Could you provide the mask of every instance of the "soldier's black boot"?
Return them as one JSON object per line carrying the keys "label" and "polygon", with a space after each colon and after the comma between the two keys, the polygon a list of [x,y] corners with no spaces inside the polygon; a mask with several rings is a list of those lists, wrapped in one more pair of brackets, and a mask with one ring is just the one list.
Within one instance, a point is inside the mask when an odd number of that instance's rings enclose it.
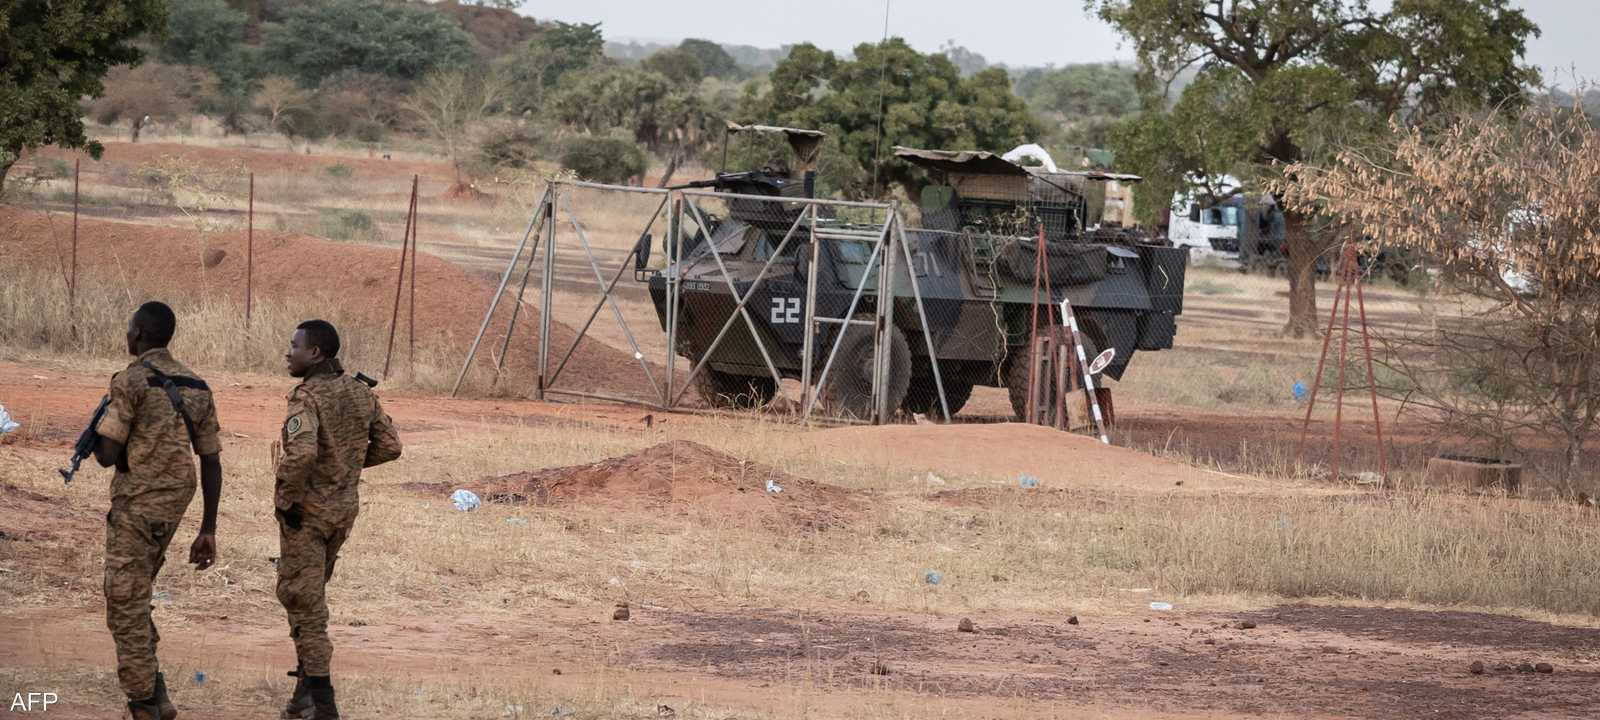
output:
{"label": "soldier's black boot", "polygon": [[311,714],[306,716],[306,720],[339,720],[340,716],[335,701],[335,695],[330,676],[306,676],[306,686],[314,706]]}
{"label": "soldier's black boot", "polygon": [[157,672],[153,699],[158,709],[160,720],[175,720],[179,714],[169,697],[163,673]]}
{"label": "soldier's black boot", "polygon": [[130,716],[135,720],[161,720],[161,710],[154,696],[148,699],[136,701],[130,700],[127,704]]}
{"label": "soldier's black boot", "polygon": [[302,666],[297,666],[297,671],[290,671],[288,675],[296,678],[294,689],[290,699],[283,710],[281,716],[282,720],[302,720],[310,715],[314,707],[310,693],[306,686],[305,678]]}

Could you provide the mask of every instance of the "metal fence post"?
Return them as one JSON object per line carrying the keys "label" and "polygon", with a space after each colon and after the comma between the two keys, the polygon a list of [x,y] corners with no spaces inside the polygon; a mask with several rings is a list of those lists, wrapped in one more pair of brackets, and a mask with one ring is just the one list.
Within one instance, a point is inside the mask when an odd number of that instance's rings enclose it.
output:
{"label": "metal fence post", "polygon": [[671,410],[676,404],[674,392],[677,345],[676,341],[680,283],[679,276],[681,253],[680,231],[681,226],[682,196],[675,190],[669,197],[667,230],[663,248],[666,265],[664,272],[666,288],[667,320],[666,325],[665,392],[662,403],[663,408]]}
{"label": "metal fence post", "polygon": [[248,203],[247,210],[247,238],[246,271],[245,322],[247,329],[251,323],[253,304],[253,221],[254,187],[254,173],[250,172],[249,177]]}
{"label": "metal fence post", "polygon": [[804,320],[805,326],[802,343],[802,377],[801,381],[802,407],[809,408],[815,399],[815,392],[812,385],[816,336],[819,326],[816,314],[817,282],[817,270],[820,260],[820,242],[816,232],[816,225],[818,217],[818,205],[812,204],[810,208],[810,261],[807,268]]}
{"label": "metal fence post", "polygon": [[81,159],[75,159],[74,168],[73,220],[70,278],[69,283],[69,320],[75,320],[75,311],[76,281],[78,261],[79,192],[81,169]]}
{"label": "metal fence post", "polygon": [[545,197],[546,238],[545,243],[545,254],[541,280],[540,331],[538,341],[538,370],[536,390],[536,399],[545,400],[546,380],[548,370],[549,338],[551,323],[551,302],[553,291],[554,257],[556,250],[556,224],[555,210],[559,196],[559,184],[551,183]]}

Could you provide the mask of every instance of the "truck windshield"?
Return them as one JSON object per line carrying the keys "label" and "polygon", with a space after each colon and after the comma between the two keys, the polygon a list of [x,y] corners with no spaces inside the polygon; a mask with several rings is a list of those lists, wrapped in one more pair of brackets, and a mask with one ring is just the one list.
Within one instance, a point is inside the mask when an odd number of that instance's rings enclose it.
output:
{"label": "truck windshield", "polygon": [[1237,227],[1239,223],[1239,209],[1235,207],[1214,207],[1203,210],[1202,223],[1206,225],[1214,225],[1228,227]]}

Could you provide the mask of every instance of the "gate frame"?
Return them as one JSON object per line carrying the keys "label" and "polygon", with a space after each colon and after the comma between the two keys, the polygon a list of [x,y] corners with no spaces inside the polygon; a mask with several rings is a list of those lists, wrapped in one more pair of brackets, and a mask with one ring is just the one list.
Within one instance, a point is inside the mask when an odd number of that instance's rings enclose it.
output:
{"label": "gate frame", "polygon": [[[807,273],[801,379],[803,400],[800,422],[808,424],[846,333],[837,332],[819,374],[815,365],[816,343],[823,325],[869,325],[873,327],[872,424],[886,424],[899,409],[888,407],[885,389],[892,366],[888,343],[892,331],[900,262],[904,263],[935,382],[935,388],[946,422],[951,415],[899,202],[879,203],[818,198],[791,198],[689,189],[646,188],[561,180],[547,183],[520,241],[512,254],[452,388],[451,397],[456,397],[520,261],[527,258],[494,374],[499,380],[541,244],[544,250],[540,276],[540,311],[536,400],[558,395],[642,405],[666,411],[675,411],[738,317],[742,317],[776,384],[783,380],[746,306],[779,258],[804,227],[811,245],[811,271]],[[675,375],[683,283],[683,217],[687,212],[704,233],[707,223],[694,198],[806,205],[746,291],[741,293],[718,252],[710,252],[737,306],[679,388]],[[577,212],[561,191],[562,187],[662,196],[640,235],[649,232],[666,210],[667,225],[666,266],[660,271],[666,282],[666,379],[658,384],[614,296],[615,288],[639,252],[635,243],[607,283]],[[655,402],[552,388],[601,310],[608,305],[657,397]],[[552,374],[549,368],[551,312],[555,269],[556,233],[563,209],[595,276],[600,297]],[[817,282],[821,242],[871,242],[872,251],[843,318],[820,317],[816,314]],[[875,230],[818,228],[820,207],[873,209],[884,213]],[[853,319],[875,268],[877,272],[874,318],[870,321]]]}

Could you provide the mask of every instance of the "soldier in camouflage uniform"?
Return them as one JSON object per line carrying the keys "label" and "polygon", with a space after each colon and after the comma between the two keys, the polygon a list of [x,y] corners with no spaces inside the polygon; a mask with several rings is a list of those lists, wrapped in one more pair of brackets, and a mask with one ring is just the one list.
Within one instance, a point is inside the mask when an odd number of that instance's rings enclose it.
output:
{"label": "soldier in camouflage uniform", "polygon": [[298,658],[295,691],[284,710],[283,718],[338,719],[330,677],[331,644],[327,633],[328,611],[324,586],[331,577],[340,547],[348,538],[358,512],[358,485],[362,469],[397,459],[402,452],[399,437],[368,384],[345,374],[337,358],[339,338],[332,324],[313,319],[298,326],[285,359],[291,376],[303,379],[289,394],[287,416],[281,435],[281,451],[276,470],[275,506],[280,528],[280,558],[278,568],[277,594],[286,611]]}
{"label": "soldier in camouflage uniform", "polygon": [[211,393],[203,381],[172,357],[167,347],[175,331],[175,315],[167,305],[151,301],[141,306],[131,318],[126,336],[128,352],[138,359],[111,379],[106,413],[97,427],[96,460],[103,466],[117,468],[110,485],[111,506],[107,516],[104,584],[108,627],[115,641],[120,685],[128,698],[128,710],[135,720],[173,720],[177,715],[159,671],[156,650],[159,637],[151,617],[152,584],[164,562],[165,552],[194,494],[195,478],[193,455],[199,455],[204,503],[203,518],[188,560],[201,570],[215,563],[215,529],[221,482],[217,417]]}

